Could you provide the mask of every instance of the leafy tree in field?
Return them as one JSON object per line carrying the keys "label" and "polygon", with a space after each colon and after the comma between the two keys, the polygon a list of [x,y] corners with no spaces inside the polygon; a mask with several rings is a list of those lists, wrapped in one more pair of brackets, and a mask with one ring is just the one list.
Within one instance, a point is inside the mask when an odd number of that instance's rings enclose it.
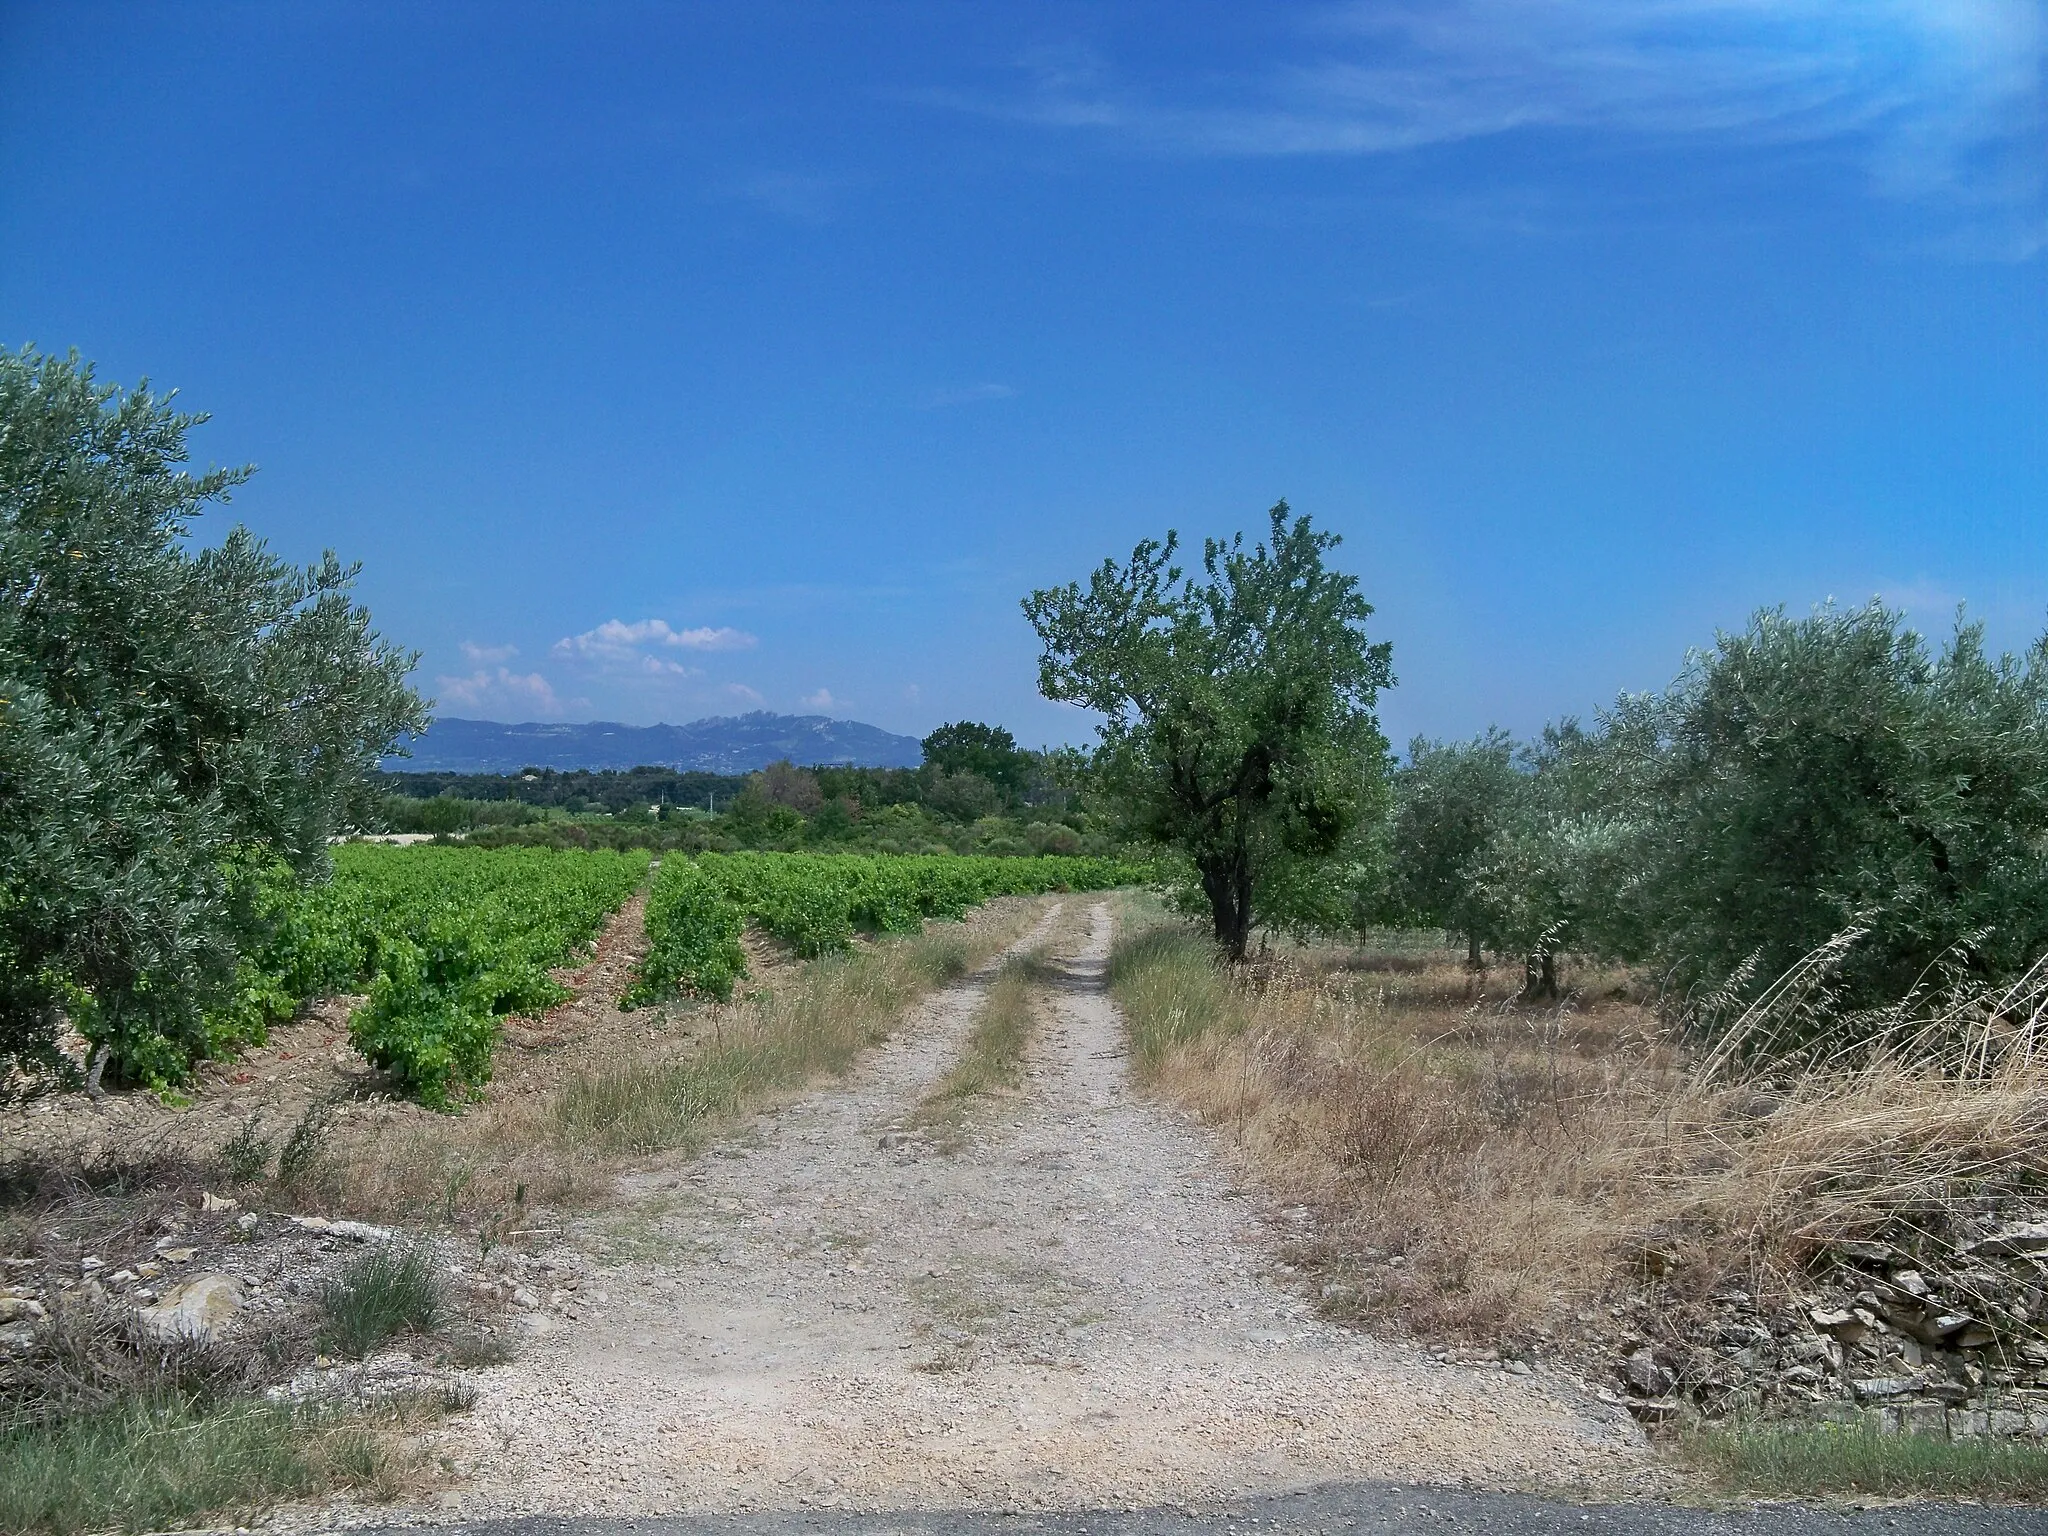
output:
{"label": "leafy tree in field", "polygon": [[1022,798],[1033,766],[1031,755],[1019,749],[1011,733],[1006,728],[967,721],[944,724],[922,740],[925,769],[934,774],[975,774],[994,785],[1004,799],[1013,802]]}
{"label": "leafy tree in field", "polygon": [[1496,886],[1501,845],[1527,798],[1527,776],[1517,768],[1515,743],[1506,733],[1495,728],[1473,742],[1436,744],[1419,737],[1411,743],[1408,760],[1392,777],[1393,807],[1389,830],[1390,898],[1397,919],[1465,936],[1470,966],[1482,965],[1482,946],[1503,941],[1506,904]]}
{"label": "leafy tree in field", "polygon": [[1364,625],[1371,612],[1353,577],[1327,568],[1324,556],[1338,541],[1280,503],[1270,512],[1270,541],[1246,550],[1242,538],[1206,542],[1199,578],[1173,565],[1178,537],[1140,543],[1127,565],[1107,560],[1088,582],[1034,592],[1023,607],[1043,646],[1039,685],[1047,698],[1083,705],[1104,715],[1096,761],[1100,786],[1130,834],[1177,851],[1188,861],[1219,942],[1241,959],[1253,924],[1341,922],[1360,831],[1378,818],[1383,804],[1386,748],[1374,711],[1378,692],[1391,685],[1390,646],[1367,640]]}
{"label": "leafy tree in field", "polygon": [[1847,1008],[1893,1002],[1955,965],[1983,978],[2015,975],[2048,949],[2048,637],[2021,659],[1990,657],[1980,627],[1960,624],[1948,646],[1936,654],[1896,614],[1877,604],[1853,611],[1826,609],[1800,620],[1769,610],[1695,657],[1661,700],[1625,702],[1608,731],[1643,804],[1643,878],[1634,899],[1647,950],[1692,988],[1762,987],[1830,938],[1854,926],[1867,930],[1842,963],[1840,1003]]}
{"label": "leafy tree in field", "polygon": [[1473,870],[1479,905],[1492,919],[1496,945],[1525,959],[1527,998],[1558,997],[1557,956],[1564,951],[1634,957],[1645,952],[1636,899],[1641,874],[1646,821],[1642,787],[1627,772],[1631,760],[1621,748],[1634,739],[1621,724],[1612,736],[1586,732],[1575,720],[1546,727],[1537,743],[1515,749],[1518,777],[1513,805]]}
{"label": "leafy tree in field", "polygon": [[922,776],[924,783],[922,803],[931,814],[954,821],[971,822],[983,817],[997,814],[1005,808],[1003,792],[979,773],[968,771],[950,772],[940,768],[927,770]]}
{"label": "leafy tree in field", "polygon": [[771,806],[784,806],[803,816],[813,815],[824,805],[825,795],[815,774],[795,766],[785,758],[773,763],[747,779],[748,790]]}
{"label": "leafy tree in field", "polygon": [[172,1082],[238,1023],[217,1010],[232,990],[240,949],[276,905],[280,883],[321,873],[327,837],[343,828],[367,771],[401,734],[425,729],[425,707],[403,682],[415,659],[381,642],[348,594],[355,572],[330,555],[305,570],[282,563],[240,527],[210,550],[190,547],[186,532],[207,503],[223,501],[249,470],[184,474],[186,432],[203,418],[172,411],[167,398],[102,387],[78,360],[0,351],[0,824],[0,1062],[53,1068],[59,1019],[66,1014],[98,1048],[97,1062],[132,1080]]}

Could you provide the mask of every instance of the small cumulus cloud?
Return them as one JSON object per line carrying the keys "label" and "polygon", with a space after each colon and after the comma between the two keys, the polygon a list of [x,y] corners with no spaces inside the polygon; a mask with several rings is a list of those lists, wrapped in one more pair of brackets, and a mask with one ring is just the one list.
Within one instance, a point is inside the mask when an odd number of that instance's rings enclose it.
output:
{"label": "small cumulus cloud", "polygon": [[813,693],[805,696],[799,702],[808,707],[824,710],[828,710],[837,707],[837,701],[827,688],[821,687]]}
{"label": "small cumulus cloud", "polygon": [[729,627],[702,627],[678,629],[659,618],[630,622],[610,619],[591,630],[556,641],[553,653],[565,659],[602,662],[637,662],[650,651],[681,649],[704,651],[727,651],[751,648],[758,643],[754,635]]}
{"label": "small cumulus cloud", "polygon": [[750,686],[740,683],[728,683],[724,690],[727,695],[736,700],[758,707],[762,706],[766,703],[764,695]]}
{"label": "small cumulus cloud", "polygon": [[926,399],[923,408],[935,410],[1012,398],[1018,393],[1012,386],[993,382],[983,382],[960,389],[938,391]]}
{"label": "small cumulus cloud", "polygon": [[510,644],[490,646],[481,645],[469,640],[463,640],[459,647],[465,659],[474,665],[487,667],[507,661],[517,654],[517,647]]}
{"label": "small cumulus cloud", "polygon": [[435,680],[440,702],[470,709],[504,708],[537,712],[543,715],[561,714],[563,704],[552,685],[538,673],[515,674],[501,665],[494,669],[481,668],[467,676],[440,676]]}

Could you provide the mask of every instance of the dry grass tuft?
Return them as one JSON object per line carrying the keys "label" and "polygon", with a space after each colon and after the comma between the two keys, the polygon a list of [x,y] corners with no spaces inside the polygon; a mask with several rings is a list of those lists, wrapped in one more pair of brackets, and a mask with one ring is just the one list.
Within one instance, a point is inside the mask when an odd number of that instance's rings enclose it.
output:
{"label": "dry grass tuft", "polygon": [[746,999],[722,1015],[708,1043],[686,1053],[629,1063],[572,1078],[559,1090],[552,1109],[566,1141],[611,1152],[641,1152],[699,1144],[705,1135],[777,1092],[846,1072],[861,1051],[885,1038],[900,1013],[916,998],[966,972],[973,957],[961,935],[942,931],[884,944],[802,968],[783,989]]}

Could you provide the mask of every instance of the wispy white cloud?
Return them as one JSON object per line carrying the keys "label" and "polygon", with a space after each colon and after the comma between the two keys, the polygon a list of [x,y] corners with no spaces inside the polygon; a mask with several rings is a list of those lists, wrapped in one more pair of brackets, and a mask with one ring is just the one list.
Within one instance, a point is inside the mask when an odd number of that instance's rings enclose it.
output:
{"label": "wispy white cloud", "polygon": [[459,647],[465,659],[475,665],[486,666],[497,664],[509,660],[517,654],[517,647],[510,644],[495,646],[480,645],[465,639]]}
{"label": "wispy white cloud", "polygon": [[1875,189],[1892,196],[1946,199],[1966,209],[2019,211],[2038,236],[2048,160],[2039,150],[2048,120],[2048,12],[2035,0],[1418,0],[1391,3],[1333,5],[1295,36],[1295,58],[1235,76],[1147,88],[1087,54],[1034,54],[1020,61],[1030,84],[1012,98],[951,98],[954,105],[1057,127],[1113,132],[1160,149],[1239,156],[1382,154],[1532,129],[1576,129],[1661,139],[1706,137],[1763,144],[1843,142],[1857,150]]}
{"label": "wispy white cloud", "polygon": [[637,664],[661,650],[728,651],[751,648],[758,643],[755,635],[730,627],[703,627],[678,629],[659,618],[632,622],[610,619],[591,630],[556,641],[552,652],[560,658],[587,661]]}
{"label": "wispy white cloud", "polygon": [[759,708],[765,704],[765,697],[757,690],[748,685],[736,682],[727,684],[724,691],[729,697]]}
{"label": "wispy white cloud", "polygon": [[471,709],[496,709],[525,710],[548,716],[561,714],[564,706],[552,685],[538,672],[516,674],[502,666],[495,669],[482,668],[468,675],[437,677],[436,688],[439,703]]}
{"label": "wispy white cloud", "polygon": [[731,193],[740,200],[778,217],[795,223],[817,225],[830,222],[850,189],[848,183],[839,178],[799,173],[765,172],[747,177],[732,186]]}
{"label": "wispy white cloud", "polygon": [[1951,619],[1964,601],[1960,594],[1940,583],[1923,577],[1908,581],[1882,583],[1875,595],[1889,606],[1917,617],[1936,616]]}
{"label": "wispy white cloud", "polygon": [[994,382],[983,382],[959,389],[937,391],[924,401],[925,409],[938,409],[1012,398],[1018,393],[1012,386]]}
{"label": "wispy white cloud", "polygon": [[804,696],[800,701],[804,706],[822,710],[827,710],[837,707],[837,702],[828,688],[820,687],[814,693]]}

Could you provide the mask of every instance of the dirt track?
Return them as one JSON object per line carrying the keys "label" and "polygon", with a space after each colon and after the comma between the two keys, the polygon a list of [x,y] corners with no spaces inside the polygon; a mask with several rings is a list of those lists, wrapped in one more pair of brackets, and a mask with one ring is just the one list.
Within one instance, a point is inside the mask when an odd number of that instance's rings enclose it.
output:
{"label": "dirt track", "polygon": [[626,1222],[572,1240],[572,1248],[627,1243],[643,1258],[586,1272],[575,1321],[535,1341],[514,1364],[481,1374],[477,1409],[456,1422],[447,1448],[472,1479],[435,1512],[444,1517],[544,1512],[650,1513],[832,1506],[883,1508],[1128,1506],[1239,1495],[1361,1477],[1613,1488],[1643,1455],[1633,1425],[1567,1381],[1437,1365],[1419,1352],[1326,1324],[1271,1279],[1270,1231],[1219,1160],[1208,1136],[1128,1091],[1117,1018],[1102,985],[1111,918],[1100,905],[1050,913],[1033,938],[1076,950],[1048,1000],[1025,1094],[981,1108],[955,1156],[895,1128],[966,1034],[987,976],[939,993],[849,1081],[771,1113],[722,1155],[634,1177]]}

